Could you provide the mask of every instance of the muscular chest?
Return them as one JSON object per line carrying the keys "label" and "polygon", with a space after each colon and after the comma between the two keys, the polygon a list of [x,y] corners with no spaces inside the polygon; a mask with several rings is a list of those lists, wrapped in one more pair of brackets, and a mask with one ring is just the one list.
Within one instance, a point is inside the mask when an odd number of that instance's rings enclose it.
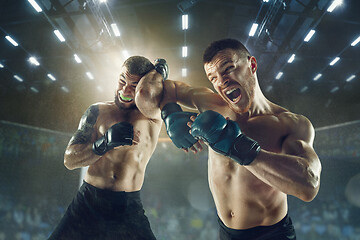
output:
{"label": "muscular chest", "polygon": [[[209,176],[213,185],[212,187],[216,189],[219,186],[225,185],[230,186],[234,183],[236,187],[240,181],[244,190],[244,191],[257,190],[262,187],[268,188],[264,184],[245,168],[227,157],[219,154],[210,149],[209,152]],[[288,130],[276,116],[263,116],[261,117],[257,117],[245,122],[237,121],[243,134],[257,141],[260,145],[262,149],[273,152],[282,152],[282,145],[284,140],[288,134]]]}
{"label": "muscular chest", "polygon": [[284,140],[288,134],[288,130],[282,122],[275,116],[263,116],[259,117],[256,117],[250,120],[245,123],[239,123],[240,128],[245,135],[257,141],[260,145],[262,149],[274,152],[281,152],[282,144]]}
{"label": "muscular chest", "polygon": [[138,111],[122,112],[115,111],[111,110],[104,111],[100,118],[98,119],[97,124],[97,131],[98,137],[104,135],[107,130],[112,126],[117,123],[122,122],[128,122],[133,125],[134,133],[134,140],[138,142],[137,145],[145,143],[149,141],[154,132],[162,126],[155,123],[154,124],[147,118]]}

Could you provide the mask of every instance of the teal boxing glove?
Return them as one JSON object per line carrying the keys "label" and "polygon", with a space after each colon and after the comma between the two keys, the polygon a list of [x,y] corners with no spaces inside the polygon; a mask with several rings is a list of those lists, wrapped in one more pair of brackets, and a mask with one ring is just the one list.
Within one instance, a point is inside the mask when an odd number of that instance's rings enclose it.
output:
{"label": "teal boxing glove", "polygon": [[178,104],[174,103],[167,103],[163,108],[161,112],[161,116],[164,122],[166,127],[167,133],[172,141],[178,148],[183,149],[188,149],[198,141],[189,133],[190,128],[187,124],[190,120],[190,116],[196,116],[196,113],[187,112],[183,112],[181,108]]}
{"label": "teal boxing glove", "polygon": [[216,112],[209,110],[198,115],[191,127],[191,135],[198,139],[201,139],[208,143],[213,150],[232,159],[242,165],[249,165],[256,157],[260,151],[260,146],[257,142],[243,134],[242,133],[237,123],[231,120],[226,120],[223,116]]}

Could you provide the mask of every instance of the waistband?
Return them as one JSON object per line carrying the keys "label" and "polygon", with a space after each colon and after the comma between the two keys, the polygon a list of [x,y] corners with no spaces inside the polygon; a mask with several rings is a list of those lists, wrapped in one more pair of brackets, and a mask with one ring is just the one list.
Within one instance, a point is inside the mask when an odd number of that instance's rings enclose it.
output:
{"label": "waistband", "polygon": [[252,228],[246,229],[233,229],[226,226],[218,216],[218,221],[221,228],[226,232],[231,235],[236,236],[261,236],[264,234],[266,234],[275,230],[288,230],[289,228],[293,228],[292,222],[291,219],[287,213],[285,217],[277,223],[273,225],[267,226],[257,226]]}
{"label": "waistband", "polygon": [[140,190],[138,191],[129,192],[121,191],[115,191],[104,189],[99,188],[92,185],[83,180],[83,184],[81,186],[79,190],[81,192],[86,191],[86,190],[91,192],[97,195],[98,196],[103,196],[115,198],[123,198],[140,199]]}

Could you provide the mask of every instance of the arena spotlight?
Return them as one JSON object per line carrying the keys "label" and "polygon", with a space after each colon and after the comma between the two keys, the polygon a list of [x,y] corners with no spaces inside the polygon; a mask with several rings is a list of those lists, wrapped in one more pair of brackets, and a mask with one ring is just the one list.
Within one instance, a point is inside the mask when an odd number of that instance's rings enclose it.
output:
{"label": "arena spotlight", "polygon": [[38,89],[37,89],[34,87],[29,88],[34,92],[37,93],[39,92]]}
{"label": "arena spotlight", "polygon": [[315,30],[311,29],[304,39],[305,42],[308,42],[312,37],[315,33]]}
{"label": "arena spotlight", "polygon": [[117,25],[116,23],[112,23],[111,26],[112,29],[115,36],[118,37],[121,35]]}
{"label": "arena spotlight", "polygon": [[36,66],[39,66],[40,64],[35,57],[30,57],[28,60],[30,63]]}
{"label": "arena spotlight", "polygon": [[346,79],[346,82],[349,82],[353,80],[356,76],[357,75],[352,75]]}
{"label": "arena spotlight", "polygon": [[342,0],[334,0],[327,10],[327,12],[331,12],[338,6],[342,4]]}
{"label": "arena spotlight", "polygon": [[95,79],[94,78],[94,77],[91,72],[86,72],[87,77],[91,80]]}
{"label": "arena spotlight", "polygon": [[48,75],[47,73],[47,77],[53,81],[56,81],[56,79],[53,75],[49,73]]}
{"label": "arena spotlight", "polygon": [[322,75],[323,74],[319,73],[312,79],[315,81],[316,81],[322,77]]}
{"label": "arena spotlight", "polygon": [[54,34],[56,35],[60,42],[65,42],[65,39],[59,30],[54,30]]}
{"label": "arena spotlight", "polygon": [[332,66],[337,63],[340,59],[339,57],[335,57],[329,64],[331,66]]}
{"label": "arena spotlight", "polygon": [[277,80],[281,78],[283,74],[283,72],[279,72],[276,76],[275,78],[277,79]]}
{"label": "arena spotlight", "polygon": [[64,92],[69,93],[69,89],[67,87],[63,86],[61,88]]}
{"label": "arena spotlight", "polygon": [[187,68],[182,68],[182,77],[186,77],[187,75]]}
{"label": "arena spotlight", "polygon": [[23,82],[23,79],[17,75],[14,75],[13,77],[20,82]]}
{"label": "arena spotlight", "polygon": [[4,37],[14,46],[18,46],[18,43],[11,37],[7,35],[7,36]]}
{"label": "arena spotlight", "polygon": [[0,68],[4,68],[4,65],[0,63]]}
{"label": "arena spotlight", "polygon": [[360,36],[358,36],[351,44],[351,46],[356,46],[360,41]]}
{"label": "arena spotlight", "polygon": [[77,54],[74,54],[74,58],[77,63],[81,63],[82,61]]}
{"label": "arena spotlight", "polygon": [[183,46],[182,49],[182,57],[187,57],[188,53],[188,51],[187,46]]}
{"label": "arena spotlight", "polygon": [[39,6],[35,0],[28,0],[28,1],[37,12],[42,12],[42,10],[40,6]]}
{"label": "arena spotlight", "polygon": [[253,23],[253,24],[250,30],[249,35],[250,37],[254,36],[256,31],[258,27],[258,24],[257,23]]}
{"label": "arena spotlight", "polygon": [[182,16],[182,30],[187,30],[188,28],[188,16],[189,15],[185,14],[183,15]]}
{"label": "arena spotlight", "polygon": [[292,63],[293,62],[295,58],[295,54],[292,54],[290,58],[288,59],[288,63]]}

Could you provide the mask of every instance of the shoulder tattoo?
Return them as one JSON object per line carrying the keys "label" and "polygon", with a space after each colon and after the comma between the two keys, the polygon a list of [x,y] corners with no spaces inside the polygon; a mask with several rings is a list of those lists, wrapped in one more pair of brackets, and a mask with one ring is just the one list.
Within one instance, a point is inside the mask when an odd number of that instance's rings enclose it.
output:
{"label": "shoulder tattoo", "polygon": [[82,144],[89,143],[89,142],[94,131],[94,126],[98,117],[99,113],[99,109],[98,105],[91,105],[85,112],[80,121],[78,129],[73,136],[70,141],[69,145],[78,144]]}

